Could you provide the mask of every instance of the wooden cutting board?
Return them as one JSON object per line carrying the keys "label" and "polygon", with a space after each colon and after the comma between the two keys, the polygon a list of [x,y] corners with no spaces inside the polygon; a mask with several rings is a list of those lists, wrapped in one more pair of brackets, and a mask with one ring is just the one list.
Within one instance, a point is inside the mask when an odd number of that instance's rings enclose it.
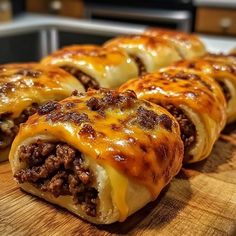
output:
{"label": "wooden cutting board", "polygon": [[122,223],[116,223],[106,226],[96,226],[85,222],[63,209],[52,205],[25,193],[18,188],[12,178],[10,167],[8,162],[0,164],[0,235],[74,235],[159,235],[163,236],[176,235],[215,235],[236,235],[236,131],[231,130],[236,128],[236,124],[227,128],[226,132],[217,142],[211,155],[207,160],[197,164],[186,166],[182,169],[180,173],[162,193],[156,201],[151,203]]}

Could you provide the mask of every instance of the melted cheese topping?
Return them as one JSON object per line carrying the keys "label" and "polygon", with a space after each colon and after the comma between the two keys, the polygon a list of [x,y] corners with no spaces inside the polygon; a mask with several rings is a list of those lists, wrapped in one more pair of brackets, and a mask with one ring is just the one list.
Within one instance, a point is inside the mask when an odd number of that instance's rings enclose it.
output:
{"label": "melted cheese topping", "polygon": [[0,106],[0,114],[8,112],[13,113],[11,117],[18,117],[22,111],[28,107],[33,103],[41,104],[46,102],[49,100],[59,100],[63,99],[69,96],[76,89],[79,91],[84,91],[82,85],[73,77],[69,74],[59,68],[51,66],[43,66],[39,64],[30,63],[28,64],[12,64],[2,65],[0,68],[0,95],[1,99]]}
{"label": "melted cheese topping", "polygon": [[164,39],[160,39],[142,35],[137,36],[124,36],[115,38],[107,42],[105,45],[106,48],[120,48],[125,51],[129,54],[139,58],[145,66],[147,72],[153,72],[159,69],[169,65],[172,63],[181,59],[178,53],[173,46]]}
{"label": "melted cheese topping", "polygon": [[71,67],[76,68],[95,79],[99,83],[100,87],[110,88],[114,88],[119,86],[125,82],[129,79],[134,77],[138,75],[138,69],[133,59],[129,57],[126,53],[120,50],[116,50],[106,49],[98,46],[92,45],[75,45],[73,46],[66,47],[58,51],[43,59],[42,62],[44,64],[49,64],[56,65],[60,67],[68,66]]}
{"label": "melted cheese topping", "polygon": [[232,64],[233,62],[235,65],[236,61],[236,53],[235,55],[233,54],[217,54],[209,53],[200,58],[203,59],[217,61],[228,63]]}
{"label": "melted cheese topping", "polygon": [[236,108],[235,110],[236,104],[236,64],[233,64],[229,58],[225,57],[218,57],[214,58],[214,56],[206,56],[205,59],[185,60],[177,62],[173,67],[172,65],[173,68],[177,67],[182,68],[189,68],[200,71],[210,76],[217,81],[222,81],[228,88],[230,92],[231,98],[228,102],[227,107],[227,112],[228,122],[231,122],[236,119]]}
{"label": "melted cheese topping", "polygon": [[[203,126],[208,138],[205,143],[202,155],[198,153],[199,158],[203,159],[210,152],[215,141],[218,137],[226,122],[226,104],[223,93],[216,82],[211,78],[202,73],[187,69],[175,68],[166,68],[159,73],[147,74],[137,79],[133,79],[120,87],[119,91],[123,91],[131,89],[137,94],[138,98],[147,100],[157,104],[160,104],[165,107],[165,105],[172,104],[178,107],[185,106],[183,107],[189,108],[189,113],[194,112],[202,123]],[[200,139],[202,134],[197,134]],[[200,124],[195,123],[195,127]],[[192,159],[195,161],[200,161],[198,160]]]}
{"label": "melted cheese topping", "polygon": [[203,56],[206,52],[206,49],[204,45],[201,41],[198,36],[192,34],[188,34],[183,32],[169,30],[156,28],[150,28],[145,31],[144,34],[147,35],[158,38],[162,38],[167,40],[173,44],[173,45],[178,51],[183,58],[187,59],[191,59],[191,58]]}
{"label": "melted cheese topping", "polygon": [[[129,209],[126,202],[126,192],[129,179],[147,187],[154,200],[161,190],[179,170],[181,166],[183,157],[183,144],[181,140],[178,124],[172,116],[164,109],[158,106],[136,99],[131,107],[120,109],[117,105],[109,106],[105,111],[105,116],[101,115],[96,111],[92,111],[86,104],[91,97],[100,98],[103,96],[101,92],[89,91],[86,96],[71,97],[60,102],[61,108],[50,112],[49,115],[58,115],[61,117],[68,112],[73,112],[73,114],[87,114],[88,119],[80,124],[76,124],[73,119],[63,120],[50,120],[50,116],[45,115],[41,116],[37,114],[31,116],[25,124],[21,125],[19,133],[13,143],[9,159],[14,167],[14,158],[18,158],[15,154],[23,141],[38,135],[50,135],[57,139],[67,143],[76,148],[85,156],[89,156],[106,169],[110,179],[112,190],[112,197],[115,204],[120,212],[120,220],[123,221],[127,216]],[[167,130],[162,124],[157,125],[152,129],[148,129],[141,126],[135,122],[137,109],[141,106],[152,111],[159,115],[166,115],[172,120],[171,131]],[[84,131],[85,125],[90,125],[93,130]]]}
{"label": "melted cheese topping", "polygon": [[109,167],[111,166],[107,166],[105,167],[110,179],[112,190],[113,191],[112,193],[113,197],[112,198],[114,202],[119,210],[120,214],[119,221],[122,222],[127,218],[129,212],[129,208],[126,201],[126,196],[128,185],[128,179],[121,174],[113,168]]}

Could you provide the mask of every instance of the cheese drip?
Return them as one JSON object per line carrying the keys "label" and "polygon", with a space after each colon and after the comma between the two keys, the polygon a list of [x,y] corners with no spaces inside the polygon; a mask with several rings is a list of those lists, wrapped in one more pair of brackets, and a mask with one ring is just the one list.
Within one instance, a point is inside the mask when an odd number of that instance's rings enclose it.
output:
{"label": "cheese drip", "polygon": [[112,198],[119,211],[120,215],[119,217],[119,221],[122,222],[127,218],[129,211],[129,209],[126,200],[126,196],[128,185],[128,181],[126,177],[125,177],[116,170],[110,166],[105,166],[105,168],[107,172],[111,183],[112,191]]}

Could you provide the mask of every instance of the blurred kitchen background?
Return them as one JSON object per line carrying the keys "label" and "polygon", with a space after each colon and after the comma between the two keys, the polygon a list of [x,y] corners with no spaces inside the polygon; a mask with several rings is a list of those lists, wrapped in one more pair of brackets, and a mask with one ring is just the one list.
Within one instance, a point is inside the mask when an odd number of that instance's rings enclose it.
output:
{"label": "blurred kitchen background", "polygon": [[227,50],[236,45],[236,0],[98,0],[4,0],[0,0],[0,63],[27,61],[33,61],[37,60],[60,47],[70,44],[81,43],[94,43],[99,44],[116,35],[123,34],[139,33],[148,26],[164,27],[189,32],[199,33],[209,50],[218,52]]}

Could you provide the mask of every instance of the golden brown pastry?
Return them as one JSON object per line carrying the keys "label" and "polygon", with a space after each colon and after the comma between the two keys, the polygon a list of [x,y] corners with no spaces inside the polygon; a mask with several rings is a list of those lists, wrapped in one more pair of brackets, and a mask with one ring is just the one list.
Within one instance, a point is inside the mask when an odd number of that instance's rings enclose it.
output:
{"label": "golden brown pastry", "polygon": [[214,78],[221,88],[224,94],[227,104],[227,122],[229,123],[236,120],[236,64],[232,63],[229,59],[229,58],[221,56],[222,57],[216,56],[216,60],[213,55],[206,57],[209,59],[199,58],[200,59],[186,60],[180,61],[174,64],[173,68],[175,67],[188,68],[200,71]]}
{"label": "golden brown pastry", "polygon": [[186,69],[173,69],[167,68],[158,73],[148,74],[129,81],[120,87],[119,91],[126,91],[127,89],[131,89],[136,93],[138,98],[146,100],[160,105],[165,108],[176,118],[180,125],[181,135],[185,148],[185,162],[197,162],[207,157],[210,153],[214,144],[225,124],[226,120],[226,103],[222,92],[217,83],[211,78],[202,73]]}
{"label": "golden brown pastry", "polygon": [[91,88],[98,89],[99,87],[110,88],[116,88],[129,79],[135,76],[137,76],[138,72],[137,67],[133,59],[128,56],[124,51],[103,48],[99,46],[93,45],[72,45],[55,52],[42,60],[42,64],[50,64],[58,66],[62,68],[77,78],[83,85],[85,89]]}
{"label": "golden brown pastry", "polygon": [[51,66],[43,66],[39,64],[29,63],[31,64],[8,64],[0,66],[0,95],[1,99],[0,104],[0,161],[7,160],[9,149],[14,138],[18,130],[20,123],[25,122],[30,115],[36,112],[38,106],[50,100],[61,100],[71,95],[72,91],[76,89],[83,92],[83,86],[72,76],[59,68]]}
{"label": "golden brown pastry", "polygon": [[202,56],[206,53],[206,49],[203,43],[199,38],[198,36],[193,34],[189,34],[182,32],[172,30],[157,28],[149,28],[143,33],[146,35],[152,36],[158,38],[163,38],[167,40],[172,43],[183,59],[188,59],[196,57]]}
{"label": "golden brown pastry", "polygon": [[229,63],[233,63],[236,64],[236,55],[232,54],[234,53],[229,54],[217,53],[219,54],[213,53],[208,53],[206,54],[202,57],[200,58],[208,60],[220,61]]}
{"label": "golden brown pastry", "polygon": [[149,202],[155,199],[163,188],[177,173],[180,169],[183,156],[183,144],[181,140],[178,123],[166,110],[154,104],[137,99],[135,94],[131,91],[120,93],[103,89],[99,91],[94,90],[68,98],[60,102],[51,102],[39,109],[37,114],[31,116],[27,122],[21,126],[19,133],[13,143],[10,155],[10,161],[14,176],[24,190],[51,202],[64,207],[90,222],[101,224],[106,224],[118,221],[122,221]]}
{"label": "golden brown pastry", "polygon": [[156,38],[148,36],[142,35],[133,35],[129,36],[123,36],[117,37],[105,43],[105,48],[119,48],[124,50],[135,60],[137,65],[139,69],[139,75],[143,74],[147,72],[152,72],[156,71],[161,68],[165,67],[176,61],[181,59],[178,53],[175,49],[174,46],[164,39]]}

